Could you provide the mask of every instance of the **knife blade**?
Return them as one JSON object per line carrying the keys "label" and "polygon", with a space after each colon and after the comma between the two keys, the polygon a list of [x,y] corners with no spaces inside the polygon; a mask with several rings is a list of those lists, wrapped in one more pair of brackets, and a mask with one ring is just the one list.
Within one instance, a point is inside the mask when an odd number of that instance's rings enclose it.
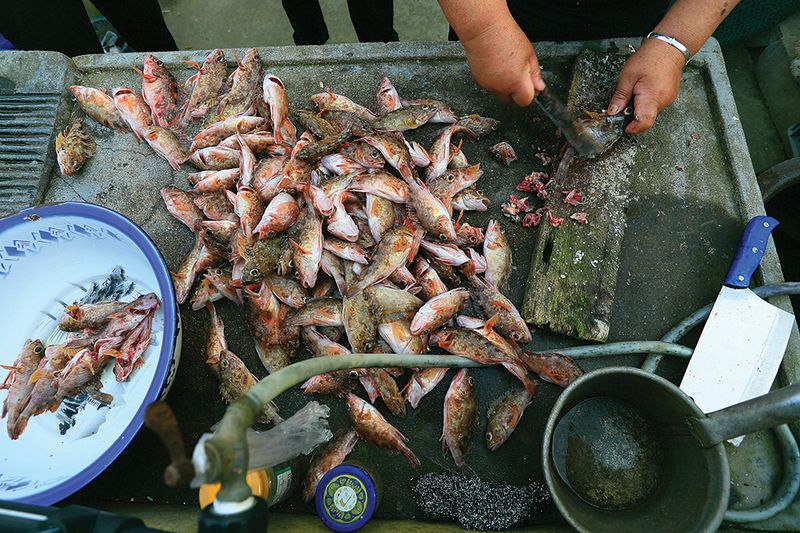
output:
{"label": "knife blade", "polygon": [[[688,365],[680,387],[706,414],[767,393],[770,389],[779,369],[794,322],[794,316],[762,300],[749,289],[750,279],[763,257],[770,233],[778,225],[778,221],[770,217],[760,216],[750,220],[745,228],[736,254]],[[736,446],[741,442],[741,438],[731,439]]]}
{"label": "knife blade", "polygon": [[578,156],[591,158],[603,151],[603,146],[592,136],[588,133],[582,122],[577,120],[573,114],[558,98],[554,96],[546,88],[535,96],[534,100],[537,105],[561,132],[575,150]]}

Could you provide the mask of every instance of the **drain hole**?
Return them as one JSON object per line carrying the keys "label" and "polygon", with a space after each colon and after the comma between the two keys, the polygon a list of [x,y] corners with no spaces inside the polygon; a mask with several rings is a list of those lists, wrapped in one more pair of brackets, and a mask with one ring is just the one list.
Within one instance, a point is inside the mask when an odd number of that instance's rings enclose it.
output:
{"label": "drain hole", "polygon": [[553,238],[548,238],[544,248],[542,256],[542,260],[544,264],[548,264],[552,254],[553,248]]}

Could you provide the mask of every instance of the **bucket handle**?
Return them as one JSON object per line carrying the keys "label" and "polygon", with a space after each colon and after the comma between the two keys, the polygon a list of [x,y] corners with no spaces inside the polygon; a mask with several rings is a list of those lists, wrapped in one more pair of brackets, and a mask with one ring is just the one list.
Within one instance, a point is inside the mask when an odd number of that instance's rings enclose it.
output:
{"label": "bucket handle", "polygon": [[711,447],[726,440],[739,436],[770,428],[800,419],[800,382],[708,414],[704,417],[688,417],[687,421],[693,434],[704,447]]}

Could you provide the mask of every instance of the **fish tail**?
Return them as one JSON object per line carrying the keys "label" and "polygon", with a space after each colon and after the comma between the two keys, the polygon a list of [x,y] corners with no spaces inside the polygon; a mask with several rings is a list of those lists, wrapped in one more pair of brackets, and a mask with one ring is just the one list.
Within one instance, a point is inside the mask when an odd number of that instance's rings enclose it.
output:
{"label": "fish tail", "polygon": [[406,444],[401,444],[400,452],[413,468],[419,467],[421,463],[417,456],[413,452]]}

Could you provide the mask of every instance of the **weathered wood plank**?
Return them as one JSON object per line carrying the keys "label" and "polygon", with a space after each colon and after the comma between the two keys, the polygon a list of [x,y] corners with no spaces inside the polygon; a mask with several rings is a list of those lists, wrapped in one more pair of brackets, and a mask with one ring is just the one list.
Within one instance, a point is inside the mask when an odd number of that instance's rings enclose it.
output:
{"label": "weathered wood plank", "polygon": [[[544,219],[540,225],[533,252],[533,257],[521,314],[531,325],[548,328],[552,332],[587,340],[604,342],[608,336],[621,249],[626,225],[626,208],[628,204],[637,144],[624,137],[605,153],[593,160],[582,161],[563,156],[555,165],[546,205],[554,215],[566,219],[561,227],[553,228]],[[567,106],[575,113],[583,110],[600,111],[605,107],[615,87],[616,76],[625,57],[591,52],[580,54],[576,60]],[[576,188],[583,196],[581,205],[574,207],[564,203],[562,192]],[[588,225],[580,225],[568,218],[574,212],[587,212]]]}

